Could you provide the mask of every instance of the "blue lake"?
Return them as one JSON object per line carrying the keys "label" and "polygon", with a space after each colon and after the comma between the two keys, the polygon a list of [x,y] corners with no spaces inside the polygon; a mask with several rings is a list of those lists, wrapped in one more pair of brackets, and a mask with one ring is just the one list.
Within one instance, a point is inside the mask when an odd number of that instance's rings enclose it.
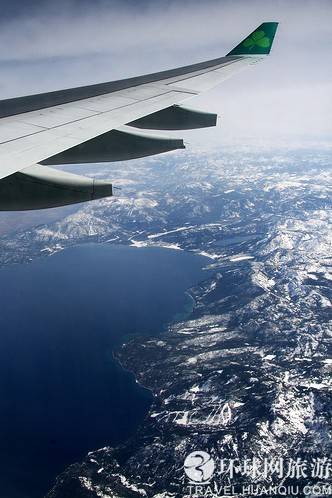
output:
{"label": "blue lake", "polygon": [[190,312],[192,302],[185,290],[208,276],[202,269],[206,262],[205,258],[178,251],[154,248],[139,248],[104,245],[84,245],[66,250],[50,257],[37,260],[29,264],[8,266],[0,270],[0,479],[2,496],[6,498],[40,498],[52,486],[55,476],[69,464],[96,448],[119,443],[132,435],[144,418],[151,403],[151,393],[137,384],[132,374],[123,370],[113,359],[112,350],[126,340],[130,334],[154,334],[175,318]]}

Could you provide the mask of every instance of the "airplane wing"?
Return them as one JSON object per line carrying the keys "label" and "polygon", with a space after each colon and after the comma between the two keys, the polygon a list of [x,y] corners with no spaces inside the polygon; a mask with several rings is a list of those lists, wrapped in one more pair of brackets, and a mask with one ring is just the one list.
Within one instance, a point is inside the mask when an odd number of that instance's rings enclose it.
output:
{"label": "airplane wing", "polygon": [[270,22],[261,25],[224,57],[179,68],[122,80],[0,101],[0,210],[18,210],[47,208],[112,195],[111,182],[99,181],[53,169],[49,165],[89,162],[94,163],[124,160],[156,154],[185,147],[182,140],[169,137],[151,135],[143,130],[178,130],[215,126],[216,114],[199,112],[179,105],[184,101],[210,89],[244,68],[259,61],[270,53],[278,23]]}

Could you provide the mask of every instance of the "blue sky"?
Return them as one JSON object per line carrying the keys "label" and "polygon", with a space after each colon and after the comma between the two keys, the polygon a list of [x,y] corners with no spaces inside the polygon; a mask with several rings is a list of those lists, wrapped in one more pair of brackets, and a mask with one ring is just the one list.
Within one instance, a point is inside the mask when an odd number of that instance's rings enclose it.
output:
{"label": "blue sky", "polygon": [[190,102],[191,106],[218,112],[221,116],[221,127],[211,133],[197,132],[199,140],[218,141],[250,136],[262,140],[288,139],[293,140],[332,140],[332,66],[330,62],[332,53],[332,2],[328,0],[237,0],[204,0],[151,1],[147,0],[95,1],[81,0],[49,2],[41,0],[14,1],[1,3],[0,58],[1,79],[0,94],[2,98],[121,78],[169,68],[223,55],[248,33],[263,21],[280,21],[280,26],[271,57],[266,61],[227,81],[217,89]]}

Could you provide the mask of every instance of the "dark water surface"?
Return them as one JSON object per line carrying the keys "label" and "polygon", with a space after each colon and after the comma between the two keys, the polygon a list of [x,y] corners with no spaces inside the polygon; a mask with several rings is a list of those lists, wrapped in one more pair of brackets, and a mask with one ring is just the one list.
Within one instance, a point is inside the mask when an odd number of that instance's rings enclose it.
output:
{"label": "dark water surface", "polygon": [[129,334],[150,334],[160,330],[176,316],[187,311],[191,301],[185,290],[204,278],[207,274],[201,269],[207,259],[182,252],[164,249],[123,247],[106,245],[85,245],[65,250],[49,258],[37,260],[30,264],[5,267],[0,272],[0,478],[1,498],[40,498],[51,486],[55,476],[69,464],[83,456],[87,451],[121,442],[135,432],[150,406],[151,394],[137,384],[131,374],[122,370],[112,359],[112,349],[122,343]]}

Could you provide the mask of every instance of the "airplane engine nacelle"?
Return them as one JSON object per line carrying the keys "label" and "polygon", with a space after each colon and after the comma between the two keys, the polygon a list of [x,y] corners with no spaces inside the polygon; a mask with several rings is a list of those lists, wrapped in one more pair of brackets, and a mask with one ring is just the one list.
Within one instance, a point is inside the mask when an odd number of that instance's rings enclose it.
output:
{"label": "airplane engine nacelle", "polygon": [[36,165],[4,178],[0,183],[0,211],[31,210],[42,209],[66,205],[112,196],[112,184],[106,181],[96,180],[82,176],[49,168],[45,166]]}
{"label": "airplane engine nacelle", "polygon": [[122,161],[149,156],[178,149],[184,149],[185,147],[182,139],[152,135],[144,133],[128,131],[126,126],[113,130],[49,158],[41,163],[47,165],[109,162]]}
{"label": "airplane engine nacelle", "polygon": [[127,124],[133,127],[145,129],[158,130],[185,130],[209,127],[216,126],[217,118],[217,114],[202,112],[176,105],[172,106],[131,122]]}

